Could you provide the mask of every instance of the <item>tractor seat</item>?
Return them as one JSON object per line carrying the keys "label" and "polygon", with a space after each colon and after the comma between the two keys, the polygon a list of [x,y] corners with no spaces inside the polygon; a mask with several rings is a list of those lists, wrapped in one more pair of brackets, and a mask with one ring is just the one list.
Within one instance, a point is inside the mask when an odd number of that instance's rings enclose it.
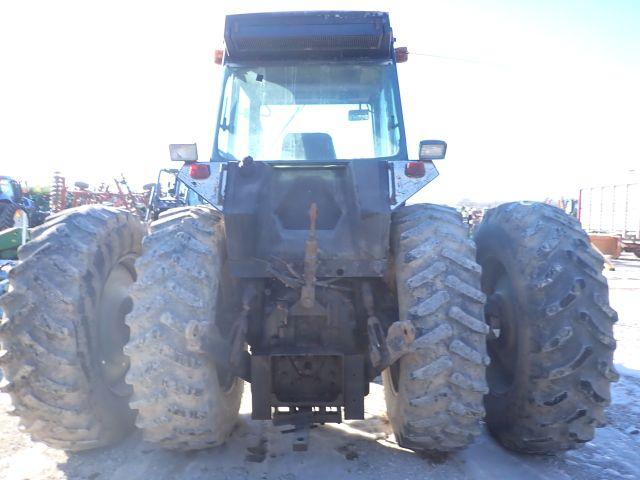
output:
{"label": "tractor seat", "polygon": [[289,133],[283,138],[282,155],[283,159],[288,160],[310,160],[314,161],[327,160],[336,160],[336,155],[331,135],[324,133]]}

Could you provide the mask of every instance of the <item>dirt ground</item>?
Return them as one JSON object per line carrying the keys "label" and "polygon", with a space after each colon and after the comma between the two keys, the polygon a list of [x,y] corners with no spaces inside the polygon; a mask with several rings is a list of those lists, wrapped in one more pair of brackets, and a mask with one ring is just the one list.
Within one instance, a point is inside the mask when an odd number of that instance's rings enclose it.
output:
{"label": "dirt ground", "polygon": [[11,407],[8,395],[0,394],[0,479],[90,479],[272,479],[283,480],[341,478],[384,478],[397,480],[418,478],[475,479],[640,479],[640,336],[640,258],[625,256],[616,262],[616,270],[606,273],[610,281],[612,305],[618,310],[620,319],[615,329],[618,345],[615,361],[622,377],[613,387],[613,401],[607,413],[609,425],[599,430],[594,440],[578,450],[553,457],[535,457],[513,454],[500,447],[486,432],[468,449],[458,454],[436,459],[423,457],[398,447],[384,415],[384,400],[381,385],[374,384],[366,402],[367,420],[319,427],[311,431],[309,452],[301,453],[291,451],[292,437],[269,423],[249,420],[250,393],[245,394],[238,427],[228,443],[222,447],[193,453],[165,452],[141,441],[140,432],[135,432],[121,444],[110,448],[78,454],[69,454],[32,441],[18,430],[16,418],[7,414]]}

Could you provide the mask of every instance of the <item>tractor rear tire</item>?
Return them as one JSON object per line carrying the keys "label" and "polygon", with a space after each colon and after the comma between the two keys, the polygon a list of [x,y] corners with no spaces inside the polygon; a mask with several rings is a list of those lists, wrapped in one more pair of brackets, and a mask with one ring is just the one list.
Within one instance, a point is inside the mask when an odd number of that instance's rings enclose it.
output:
{"label": "tractor rear tire", "polygon": [[129,284],[135,280],[134,260],[140,253],[144,228],[139,220],[127,212],[104,206],[85,206],[62,212],[49,218],[47,222],[32,231],[32,240],[18,249],[20,263],[9,272],[10,290],[0,300],[5,310],[5,317],[0,327],[0,339],[6,352],[0,360],[0,364],[9,383],[3,389],[10,394],[13,405],[22,425],[34,440],[69,451],[78,451],[107,445],[122,438],[133,428],[134,415],[127,405],[132,389],[123,381],[129,363],[121,351],[129,335],[123,318],[132,305],[127,293]]}
{"label": "tractor rear tire", "polygon": [[7,229],[13,228],[15,223],[14,218],[17,208],[13,203],[2,201],[0,204],[0,231]]}
{"label": "tractor rear tire", "polygon": [[160,219],[150,224],[150,233],[143,241],[143,254],[135,264],[140,275],[130,291],[135,306],[126,321],[131,330],[131,340],[124,350],[131,357],[131,368],[126,379],[135,389],[130,408],[138,410],[136,425],[141,429],[146,440],[167,449],[192,450],[207,448],[224,443],[236,424],[243,388],[243,380],[219,371],[210,356],[192,345],[188,332],[195,328],[200,332],[214,334],[217,327],[216,316],[219,311],[222,266],[224,259],[224,227],[221,215],[212,208],[199,206],[173,209],[163,213]]}
{"label": "tractor rear tire", "polygon": [[478,261],[483,267],[482,289],[488,297],[485,313],[494,335],[487,344],[492,361],[487,373],[490,392],[485,398],[488,426],[492,434],[508,448],[520,452],[538,454],[553,454],[574,448],[592,439],[596,428],[605,424],[604,408],[610,403],[610,383],[618,378],[612,362],[615,344],[611,328],[618,315],[609,305],[607,280],[602,276],[603,258],[590,245],[589,239],[577,220],[554,207],[543,203],[507,203],[488,211],[476,235]]}
{"label": "tractor rear tire", "polygon": [[484,413],[482,399],[487,390],[485,372],[489,359],[486,353],[486,336],[489,330],[483,319],[484,294],[480,290],[480,269],[475,260],[475,247],[469,237],[460,215],[453,208],[427,204],[400,207],[392,216],[392,247],[395,260],[396,286],[400,321],[411,320],[417,331],[411,352],[405,355],[383,372],[383,376],[387,413],[399,445],[419,451],[448,453],[468,446],[480,432],[480,423]]}

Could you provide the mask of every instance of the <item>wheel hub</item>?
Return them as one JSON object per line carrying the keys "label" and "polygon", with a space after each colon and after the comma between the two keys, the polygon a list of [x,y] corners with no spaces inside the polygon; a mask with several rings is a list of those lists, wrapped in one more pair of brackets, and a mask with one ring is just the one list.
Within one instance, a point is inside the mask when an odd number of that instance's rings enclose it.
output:
{"label": "wheel hub", "polygon": [[518,331],[515,305],[517,300],[513,287],[506,272],[502,270],[488,294],[485,309],[485,320],[490,329],[487,345],[488,352],[491,358],[491,363],[487,370],[487,378],[491,391],[498,394],[504,394],[511,388],[515,379],[515,369],[518,356],[517,331]]}
{"label": "wheel hub", "polygon": [[133,282],[135,278],[133,271],[133,259],[125,258],[118,263],[111,271],[105,283],[98,308],[98,360],[100,369],[105,382],[109,389],[116,395],[122,397],[129,396],[132,392],[131,386],[125,383],[124,379],[130,365],[129,359],[123,352],[123,348],[129,338],[129,329],[125,323],[125,316],[132,310],[132,301],[128,293],[129,287]]}
{"label": "wheel hub", "polygon": [[499,294],[495,293],[488,297],[485,306],[485,320],[490,328],[488,340],[496,340],[501,336],[502,318],[501,312],[503,299]]}

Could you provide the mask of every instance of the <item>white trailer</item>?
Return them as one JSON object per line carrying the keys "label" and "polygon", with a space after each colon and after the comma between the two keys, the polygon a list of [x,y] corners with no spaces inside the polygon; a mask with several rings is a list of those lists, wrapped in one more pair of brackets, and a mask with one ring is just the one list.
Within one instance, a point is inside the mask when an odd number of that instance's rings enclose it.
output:
{"label": "white trailer", "polygon": [[578,215],[584,229],[590,234],[616,237],[621,240],[624,250],[632,251],[640,257],[640,182],[630,182],[582,188],[580,191]]}

